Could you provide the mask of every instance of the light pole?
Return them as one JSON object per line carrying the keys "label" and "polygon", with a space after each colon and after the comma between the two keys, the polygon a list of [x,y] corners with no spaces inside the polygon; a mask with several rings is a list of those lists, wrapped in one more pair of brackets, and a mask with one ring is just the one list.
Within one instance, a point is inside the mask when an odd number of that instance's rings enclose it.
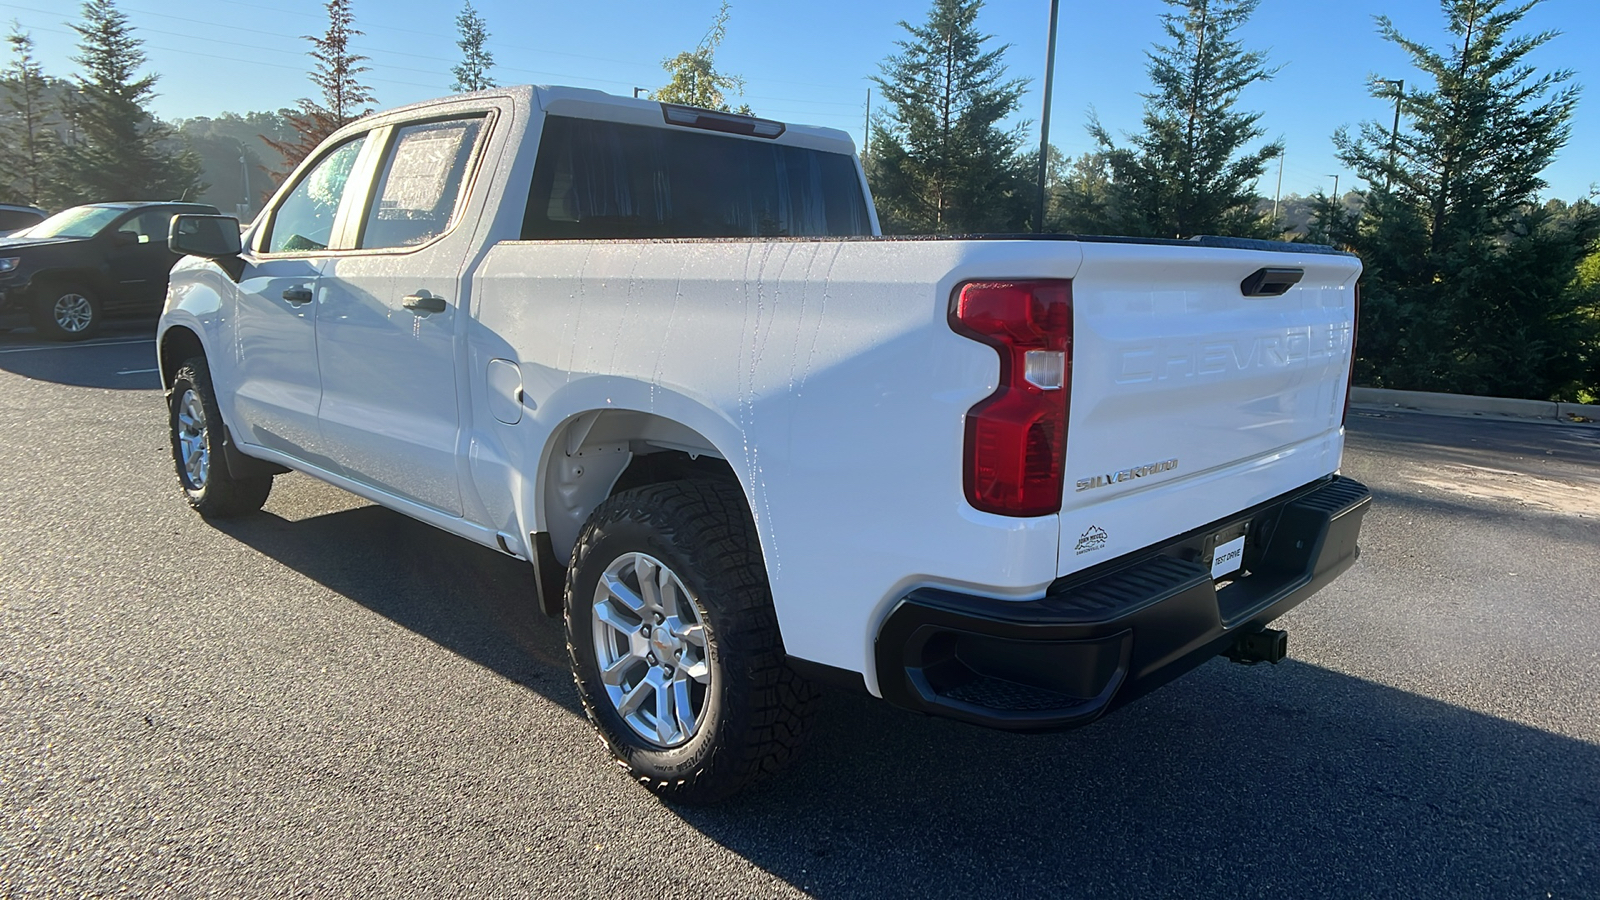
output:
{"label": "light pole", "polygon": [[1333,197],[1336,202],[1339,197],[1339,191],[1338,189],[1340,177],[1338,174],[1329,175],[1334,179],[1334,184]]}
{"label": "light pole", "polygon": [[248,173],[247,150],[242,141],[236,138],[232,138],[238,147],[239,153],[239,162],[241,169],[241,190],[242,200],[239,204],[236,211],[242,222],[248,214],[251,206],[250,186]]}
{"label": "light pole", "polygon": [[1036,234],[1043,232],[1046,206],[1046,183],[1048,172],[1048,159],[1049,145],[1048,141],[1053,80],[1053,71],[1056,46],[1057,25],[1059,6],[1059,0],[1051,0],[1047,48],[1046,70],[1043,97],[1043,111],[1041,121],[1041,136],[1039,160],[1037,210],[1034,230]]}
{"label": "light pole", "polygon": [[1385,190],[1389,190],[1397,160],[1398,130],[1401,112],[1401,105],[1405,83],[1403,79],[1377,79],[1375,83],[1384,85],[1393,86],[1395,90],[1395,112],[1391,136],[1390,159],[1389,170],[1386,174]]}

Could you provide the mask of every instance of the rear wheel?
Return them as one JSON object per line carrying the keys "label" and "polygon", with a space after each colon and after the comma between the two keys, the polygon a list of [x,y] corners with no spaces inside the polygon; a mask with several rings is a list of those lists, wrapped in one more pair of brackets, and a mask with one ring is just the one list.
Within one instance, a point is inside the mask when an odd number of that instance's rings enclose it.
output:
{"label": "rear wheel", "polygon": [[272,475],[236,479],[228,469],[222,449],[222,421],[214,395],[205,357],[194,357],[184,362],[175,375],[169,396],[169,420],[172,450],[179,482],[191,507],[207,518],[226,518],[247,514],[260,509],[271,491]]}
{"label": "rear wheel", "polygon": [[566,635],[577,686],[587,714],[616,758],[637,780],[664,797],[689,802],[715,802],[788,765],[797,754],[816,697],[810,684],[788,667],[754,531],[737,486],[706,479],[662,483],[620,493],[598,507],[582,530],[568,574],[565,602]]}
{"label": "rear wheel", "polygon": [[70,284],[47,286],[36,299],[33,314],[34,324],[43,338],[58,341],[73,341],[88,338],[101,326],[103,315],[100,300],[83,285]]}

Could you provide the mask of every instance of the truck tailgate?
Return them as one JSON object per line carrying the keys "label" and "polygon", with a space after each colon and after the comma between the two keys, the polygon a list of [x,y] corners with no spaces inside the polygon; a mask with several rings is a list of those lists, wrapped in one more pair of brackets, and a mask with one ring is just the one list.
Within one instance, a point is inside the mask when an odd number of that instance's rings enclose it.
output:
{"label": "truck tailgate", "polygon": [[[1082,266],[1073,282],[1073,371],[1058,574],[1067,574],[1201,526],[1335,471],[1342,448],[1342,419],[1354,334],[1354,294],[1360,263],[1348,255],[1192,247],[1178,253],[1170,246],[1085,242]],[[1280,296],[1246,296],[1241,286],[1253,273],[1266,269],[1299,270],[1300,281]]]}

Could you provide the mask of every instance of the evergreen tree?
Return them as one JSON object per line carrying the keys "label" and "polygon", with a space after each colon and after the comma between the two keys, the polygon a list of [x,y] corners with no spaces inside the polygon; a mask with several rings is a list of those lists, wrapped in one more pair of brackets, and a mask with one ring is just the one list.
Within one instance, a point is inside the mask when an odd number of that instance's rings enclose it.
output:
{"label": "evergreen tree", "polygon": [[1134,235],[1171,238],[1207,234],[1271,237],[1274,229],[1256,214],[1256,185],[1268,162],[1282,154],[1282,142],[1273,142],[1249,152],[1244,147],[1264,135],[1260,114],[1236,109],[1242,91],[1253,83],[1271,79],[1277,70],[1266,68],[1266,52],[1246,50],[1234,35],[1256,9],[1260,0],[1164,0],[1178,11],[1161,16],[1169,42],[1146,54],[1153,91],[1145,95],[1144,131],[1130,137],[1130,147],[1118,147],[1097,118],[1091,118],[1090,131],[1106,155],[1117,186],[1120,231]]}
{"label": "evergreen tree", "polygon": [[1113,230],[1117,214],[1113,197],[1114,187],[1109,160],[1105,153],[1084,153],[1059,177],[1052,177],[1046,221],[1046,231],[1080,234],[1101,234]]}
{"label": "evergreen tree", "polygon": [[329,18],[329,28],[322,36],[304,36],[314,47],[308,54],[315,62],[309,77],[320,93],[320,99],[302,98],[289,120],[297,135],[295,139],[286,141],[263,137],[267,144],[283,157],[283,168],[274,175],[278,181],[285,177],[326,138],[343,126],[371,113],[375,99],[370,88],[359,81],[359,76],[370,69],[362,64],[369,58],[354,53],[350,46],[351,39],[364,34],[353,26],[352,0],[327,0],[326,7]]}
{"label": "evergreen tree", "polygon": [[75,139],[60,150],[54,175],[45,186],[46,199],[58,206],[109,200],[174,200],[193,195],[200,188],[198,159],[175,138],[170,128],[150,116],[145,107],[154,95],[155,74],[137,74],[147,59],[124,14],[116,8],[115,0],[84,0],[81,23],[71,25],[81,37],[80,55],[72,58],[85,69],[78,79],[78,94],[68,113],[74,124]]}
{"label": "evergreen tree", "polygon": [[1367,122],[1354,134],[1343,128],[1334,137],[1340,158],[1369,185],[1361,216],[1328,228],[1363,257],[1365,267],[1359,377],[1384,386],[1544,398],[1571,394],[1586,368],[1587,347],[1595,341],[1593,323],[1580,316],[1572,285],[1576,268],[1600,227],[1593,206],[1561,218],[1537,202],[1543,172],[1567,141],[1578,97],[1567,70],[1540,72],[1526,61],[1529,54],[1555,37],[1555,32],[1513,35],[1517,22],[1542,0],[1442,0],[1446,25],[1457,40],[1444,52],[1402,36],[1387,17],[1376,19],[1383,37],[1403,48],[1423,77],[1408,77],[1403,95],[1393,82],[1373,81],[1372,96],[1399,104],[1406,123],[1396,132],[1389,123]]}
{"label": "evergreen tree", "polygon": [[54,134],[47,124],[47,108],[46,81],[40,66],[33,56],[33,41],[30,35],[21,31],[19,23],[13,22],[12,32],[7,36],[13,59],[5,74],[3,89],[4,103],[0,110],[0,170],[0,199],[34,205],[43,202],[46,165],[51,156]]}
{"label": "evergreen tree", "polygon": [[463,54],[462,62],[452,68],[455,80],[451,88],[457,92],[479,91],[497,86],[496,82],[489,73],[493,65],[493,56],[485,47],[489,36],[485,21],[472,4],[471,0],[467,1],[456,21],[460,37],[457,43]]}
{"label": "evergreen tree", "polygon": [[1026,125],[1005,128],[1000,124],[1017,109],[1027,81],[1006,78],[1003,57],[1010,44],[984,50],[991,37],[975,29],[982,0],[935,0],[924,24],[899,23],[911,37],[897,42],[900,52],[887,58],[876,80],[889,107],[872,124],[872,153],[867,172],[883,227],[890,232],[939,233],[1020,231],[1027,225],[1036,175],[1024,169],[1028,158],[1019,153]]}
{"label": "evergreen tree", "polygon": [[[731,14],[729,3],[724,0],[709,30],[694,50],[680,53],[663,61],[663,68],[671,75],[668,84],[650,95],[654,100],[726,112],[734,111],[726,100],[726,92],[743,93],[743,82],[741,78],[717,72],[714,63],[715,53],[725,38],[727,22]],[[752,114],[749,105],[741,105],[737,112],[748,115]]]}

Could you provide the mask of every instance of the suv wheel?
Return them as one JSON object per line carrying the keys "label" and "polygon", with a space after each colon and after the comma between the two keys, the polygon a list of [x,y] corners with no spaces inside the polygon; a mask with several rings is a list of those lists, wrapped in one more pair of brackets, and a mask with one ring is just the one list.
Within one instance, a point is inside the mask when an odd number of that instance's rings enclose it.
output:
{"label": "suv wheel", "polygon": [[736,485],[718,481],[690,480],[658,484],[619,493],[595,510],[580,535],[566,583],[565,622],[568,649],[583,707],[618,762],[643,784],[664,797],[687,802],[715,802],[788,765],[796,755],[814,704],[813,687],[787,665],[756,536]]}
{"label": "suv wheel", "polygon": [[80,285],[68,285],[46,287],[36,301],[34,312],[34,324],[43,338],[58,341],[73,341],[88,338],[99,329],[103,316],[101,304],[95,295]]}

